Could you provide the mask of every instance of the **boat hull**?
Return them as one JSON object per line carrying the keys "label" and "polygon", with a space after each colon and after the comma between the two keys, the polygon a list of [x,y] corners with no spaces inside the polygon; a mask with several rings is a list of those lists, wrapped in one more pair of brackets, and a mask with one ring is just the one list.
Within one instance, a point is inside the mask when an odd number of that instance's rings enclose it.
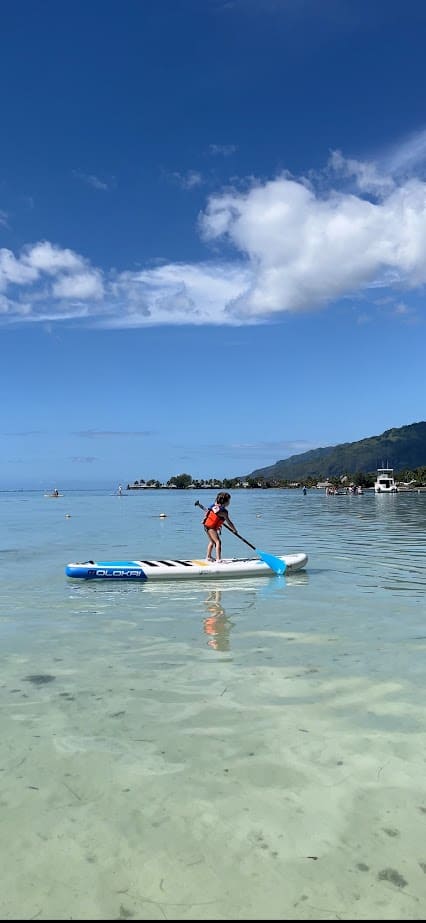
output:
{"label": "boat hull", "polygon": [[394,478],[392,468],[379,468],[377,471],[377,476],[374,485],[374,489],[375,493],[392,494],[397,492],[397,487]]}
{"label": "boat hull", "polygon": [[[69,563],[65,569],[67,577],[89,580],[95,579],[144,581],[149,580],[202,579],[242,576],[263,576],[274,575],[274,571],[260,559],[250,558],[246,559],[225,559],[219,563],[210,563],[202,559],[186,560],[154,560],[156,559],[133,561],[92,561]],[[286,565],[286,573],[291,573],[302,569],[307,565],[308,557],[304,552],[278,556]]]}

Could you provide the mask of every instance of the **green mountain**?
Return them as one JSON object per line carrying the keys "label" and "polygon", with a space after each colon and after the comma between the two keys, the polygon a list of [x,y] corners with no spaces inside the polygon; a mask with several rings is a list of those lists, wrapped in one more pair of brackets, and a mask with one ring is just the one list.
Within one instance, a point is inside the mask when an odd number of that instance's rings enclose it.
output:
{"label": "green mountain", "polygon": [[420,422],[388,430],[378,436],[374,436],[355,442],[319,448],[278,461],[273,465],[253,471],[248,477],[302,481],[308,478],[317,478],[338,477],[346,474],[365,473],[375,473],[378,467],[387,466],[394,468],[395,472],[407,469],[411,470],[426,465],[426,422]]}

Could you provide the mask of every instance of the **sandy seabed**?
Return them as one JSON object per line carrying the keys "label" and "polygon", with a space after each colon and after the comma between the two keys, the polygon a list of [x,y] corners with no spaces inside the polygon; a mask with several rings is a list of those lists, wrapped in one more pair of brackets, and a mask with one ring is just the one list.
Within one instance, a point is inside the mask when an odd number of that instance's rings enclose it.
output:
{"label": "sandy seabed", "polygon": [[[15,681],[1,686],[1,858],[3,877],[0,904],[2,919],[286,920],[423,920],[426,907],[426,812],[424,700],[405,684],[347,676],[328,680],[317,667],[252,666],[237,670],[224,653],[213,669],[208,657],[197,662],[196,677],[190,661],[181,662],[171,650],[160,670],[142,673],[123,657],[109,661],[101,654],[79,668],[56,662],[54,673],[29,674],[27,658],[15,656],[12,665]],[[299,642],[316,647],[322,640],[304,635]]]}

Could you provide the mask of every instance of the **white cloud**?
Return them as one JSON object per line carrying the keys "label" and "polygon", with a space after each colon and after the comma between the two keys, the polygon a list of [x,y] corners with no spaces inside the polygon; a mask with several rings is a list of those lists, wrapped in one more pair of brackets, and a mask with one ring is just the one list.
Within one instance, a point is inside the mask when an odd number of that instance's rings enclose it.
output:
{"label": "white cloud", "polygon": [[61,276],[52,286],[52,292],[55,297],[60,298],[88,299],[92,298],[96,300],[102,297],[104,290],[101,276],[98,271],[89,271],[72,275]]}
{"label": "white cloud", "polygon": [[38,271],[46,273],[50,275],[54,275],[59,271],[77,271],[84,267],[86,262],[83,258],[70,249],[63,249],[54,245],[47,241],[42,241],[28,248],[22,259],[27,265]]}
{"label": "white cloud", "polygon": [[2,247],[0,250],[0,291],[4,291],[11,285],[20,285],[29,284],[36,280],[39,274],[36,268],[28,265],[23,259],[16,258],[12,251]]}
{"label": "white cloud", "polygon": [[[2,323],[78,319],[81,323],[114,328],[187,324],[239,325],[265,322],[283,313],[313,310],[350,295],[362,295],[376,311],[372,290],[382,288],[395,293],[400,304],[405,304],[409,290],[423,286],[426,281],[426,183],[421,178],[392,175],[376,163],[347,158],[335,150],[328,166],[336,183],[324,191],[313,182],[283,174],[266,181],[252,180],[249,187],[225,190],[210,197],[199,219],[199,229],[206,244],[214,247],[214,258],[197,263],[170,263],[136,271],[99,270],[80,254],[45,240],[29,245],[16,255],[9,249],[0,249],[0,318]],[[409,151],[393,157],[397,165],[419,162],[426,144],[426,134]]]}
{"label": "white cloud", "polygon": [[216,241],[221,237],[227,238],[248,261],[252,270],[253,284],[248,295],[243,294],[234,307],[241,318],[308,309],[325,304],[379,281],[386,275],[385,284],[396,283],[412,287],[426,282],[426,184],[414,179],[394,188],[379,203],[360,196],[332,190],[325,196],[319,197],[305,182],[279,177],[266,183],[259,183],[244,193],[231,192],[211,198],[200,223],[207,239]]}
{"label": "white cloud", "polygon": [[151,324],[219,324],[234,323],[229,311],[231,304],[251,282],[245,266],[212,262],[204,264],[170,264],[139,272],[127,272],[119,274],[112,287],[115,304],[120,307],[119,312],[113,311],[107,322],[108,326],[133,327]]}
{"label": "white cloud", "polygon": [[99,302],[104,292],[102,275],[99,270],[91,267],[86,259],[69,249],[63,249],[47,241],[42,241],[26,247],[17,258],[11,250],[0,249],[0,311],[3,321],[45,321],[60,320],[88,316],[90,312],[87,302]]}

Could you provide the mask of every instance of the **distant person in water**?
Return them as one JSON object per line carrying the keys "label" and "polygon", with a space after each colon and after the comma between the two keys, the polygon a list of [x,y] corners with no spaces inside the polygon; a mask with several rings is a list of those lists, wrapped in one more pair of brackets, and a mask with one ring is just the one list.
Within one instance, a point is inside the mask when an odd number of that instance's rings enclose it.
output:
{"label": "distant person in water", "polygon": [[216,563],[221,562],[221,552],[222,548],[221,541],[221,528],[225,524],[235,533],[237,532],[236,528],[229,516],[227,508],[231,499],[231,495],[226,492],[220,492],[216,498],[216,502],[209,507],[203,521],[204,527],[209,539],[206,556],[207,562],[213,562],[213,550],[215,547],[216,553]]}
{"label": "distant person in water", "polygon": [[59,497],[59,492],[57,488],[56,487],[53,491],[53,496],[57,497],[58,495]]}
{"label": "distant person in water", "polygon": [[118,495],[121,496],[122,494],[122,486],[123,485],[119,484],[118,489]]}

